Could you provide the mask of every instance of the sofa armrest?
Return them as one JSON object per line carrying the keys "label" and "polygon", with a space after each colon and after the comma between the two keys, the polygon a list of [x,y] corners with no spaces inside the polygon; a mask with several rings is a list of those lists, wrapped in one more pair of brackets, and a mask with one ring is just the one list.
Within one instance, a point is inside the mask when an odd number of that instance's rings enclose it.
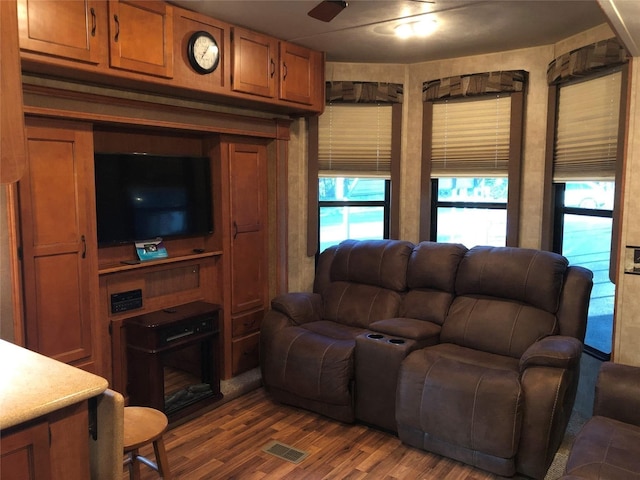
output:
{"label": "sofa armrest", "polygon": [[601,366],[596,384],[594,407],[594,414],[611,418],[623,422],[640,426],[640,367],[604,362]]}
{"label": "sofa armrest", "polygon": [[314,321],[319,321],[322,317],[322,299],[320,295],[315,293],[297,292],[293,293],[289,293],[277,296],[271,302],[271,308],[289,317],[293,322],[298,325]]}
{"label": "sofa armrest", "polygon": [[532,366],[536,366],[562,368],[572,368],[579,364],[582,351],[582,343],[575,338],[566,336],[555,335],[546,337],[536,342],[527,349],[520,359],[519,367],[521,372]]}

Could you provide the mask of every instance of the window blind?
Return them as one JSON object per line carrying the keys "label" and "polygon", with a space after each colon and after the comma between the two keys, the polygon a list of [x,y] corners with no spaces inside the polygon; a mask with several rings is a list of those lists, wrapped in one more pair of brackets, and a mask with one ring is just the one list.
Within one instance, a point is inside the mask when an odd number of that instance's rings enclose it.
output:
{"label": "window blind", "polygon": [[558,182],[574,180],[614,180],[617,150],[620,107],[621,73],[617,72],[605,76],[578,83],[561,86],[559,90],[558,113],[554,151],[554,170],[553,181]]}
{"label": "window blind", "polygon": [[389,178],[391,169],[392,119],[392,105],[333,105],[329,104],[318,120],[319,149],[318,153],[319,169],[319,176],[372,176]]}
{"label": "window blind", "polygon": [[511,98],[505,95],[493,97],[462,101],[446,101],[433,104],[432,151],[432,177],[446,177],[479,176],[506,177],[508,173],[511,112]]}

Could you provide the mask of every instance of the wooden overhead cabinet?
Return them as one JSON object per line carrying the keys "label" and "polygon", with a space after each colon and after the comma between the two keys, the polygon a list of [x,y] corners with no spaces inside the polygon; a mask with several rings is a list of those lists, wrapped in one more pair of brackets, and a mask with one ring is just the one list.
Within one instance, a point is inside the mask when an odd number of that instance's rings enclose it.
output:
{"label": "wooden overhead cabinet", "polygon": [[235,26],[232,30],[232,87],[234,91],[269,97],[275,97],[278,74],[278,39],[263,35]]}
{"label": "wooden overhead cabinet", "polygon": [[165,2],[148,0],[143,1],[109,0],[110,67],[169,78],[173,77],[173,7]]}
{"label": "wooden overhead cabinet", "polygon": [[18,42],[18,27],[16,7],[15,2],[0,1],[0,45],[2,45],[2,64],[0,70],[0,90],[2,97],[0,101],[0,184],[16,182],[22,176],[26,161],[26,142],[24,130],[23,95],[21,84],[21,72]]}
{"label": "wooden overhead cabinet", "polygon": [[106,32],[104,18],[106,14],[106,6],[103,1],[83,0],[51,1],[41,0],[18,0],[19,35],[20,49],[38,54],[43,54],[96,65],[102,62],[103,56],[101,45],[106,37]]}
{"label": "wooden overhead cabinet", "polygon": [[280,42],[280,69],[281,73],[280,86],[280,99],[307,105],[312,105],[317,102],[324,100],[324,95],[316,89],[324,89],[323,75],[324,61],[323,54],[288,42]]}

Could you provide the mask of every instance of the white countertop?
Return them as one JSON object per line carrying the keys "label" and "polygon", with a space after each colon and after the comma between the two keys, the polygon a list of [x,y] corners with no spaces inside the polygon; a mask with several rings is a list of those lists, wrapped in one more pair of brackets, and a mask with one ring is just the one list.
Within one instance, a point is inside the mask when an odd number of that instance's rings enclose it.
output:
{"label": "white countertop", "polygon": [[0,339],[0,430],[22,423],[98,395],[107,390],[108,384],[106,379]]}

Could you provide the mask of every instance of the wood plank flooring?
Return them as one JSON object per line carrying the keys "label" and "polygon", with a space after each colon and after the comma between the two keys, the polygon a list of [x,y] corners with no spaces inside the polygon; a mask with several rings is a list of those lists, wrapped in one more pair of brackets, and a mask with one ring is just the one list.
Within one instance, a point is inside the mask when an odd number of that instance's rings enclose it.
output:
{"label": "wood plank flooring", "polygon": [[[164,437],[173,479],[185,480],[302,480],[330,479],[405,480],[429,479],[438,480],[492,480],[498,477],[451,460],[403,445],[396,436],[360,424],[348,425],[306,411],[277,404],[271,400],[263,389],[259,388],[205,413],[200,417],[172,428]],[[307,452],[309,456],[296,465],[261,450],[272,439]],[[154,480],[158,478],[157,473],[141,464],[142,480]],[[146,446],[140,453],[153,458],[153,450]],[[123,480],[129,477],[123,473]]]}

